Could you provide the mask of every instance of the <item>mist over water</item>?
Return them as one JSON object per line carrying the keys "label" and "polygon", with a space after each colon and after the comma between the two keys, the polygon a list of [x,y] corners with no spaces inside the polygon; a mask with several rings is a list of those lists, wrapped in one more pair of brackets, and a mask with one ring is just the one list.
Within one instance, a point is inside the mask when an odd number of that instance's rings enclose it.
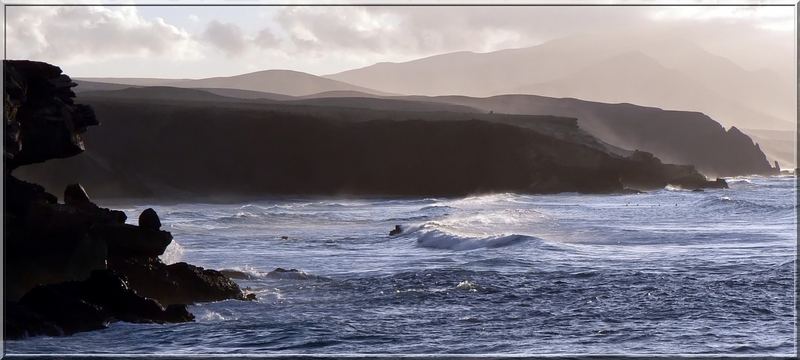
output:
{"label": "mist over water", "polygon": [[[197,322],[165,325],[115,323],[105,330],[58,338],[40,337],[6,343],[9,353],[618,353],[795,353],[794,275],[796,264],[796,185],[794,177],[730,178],[730,189],[694,192],[671,188],[638,195],[533,195],[499,194],[453,199],[274,199],[233,204],[179,204],[154,207],[176,239],[162,258],[167,262],[184,261],[209,268],[238,270],[246,274],[238,283],[258,295],[257,302],[226,301],[190,306]],[[123,209],[132,220],[149,204],[132,204]],[[298,269],[302,273],[269,273],[276,268]],[[397,224],[405,230],[398,237],[387,234]]]}

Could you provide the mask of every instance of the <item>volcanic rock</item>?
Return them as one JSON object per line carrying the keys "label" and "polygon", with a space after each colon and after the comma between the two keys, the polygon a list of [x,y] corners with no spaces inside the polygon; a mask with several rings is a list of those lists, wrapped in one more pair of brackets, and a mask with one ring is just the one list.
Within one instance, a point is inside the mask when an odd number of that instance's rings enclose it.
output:
{"label": "volcanic rock", "polygon": [[16,312],[9,314],[14,325],[12,336],[57,335],[67,335],[79,332],[105,328],[110,323],[118,320],[141,323],[170,323],[192,321],[193,317],[183,305],[164,308],[157,301],[142,297],[128,287],[127,283],[115,273],[105,270],[93,271],[89,278],[83,281],[75,281],[39,286],[27,293],[18,303],[13,305]]}
{"label": "volcanic rock", "polygon": [[226,275],[219,271],[207,269],[182,262],[167,265],[156,258],[112,258],[109,263],[109,268],[125,276],[131,287],[137,290],[140,294],[157,300],[163,304],[189,304],[200,302],[217,301],[229,299],[245,300],[245,298],[240,287]]}
{"label": "volcanic rock", "polygon": [[65,188],[64,193],[64,203],[68,205],[79,206],[84,206],[93,205],[88,195],[83,187],[79,184],[71,184]]}
{"label": "volcanic rock", "polygon": [[148,208],[141,213],[138,220],[139,227],[146,229],[153,230],[160,230],[161,224],[160,220],[156,212],[152,208]]}

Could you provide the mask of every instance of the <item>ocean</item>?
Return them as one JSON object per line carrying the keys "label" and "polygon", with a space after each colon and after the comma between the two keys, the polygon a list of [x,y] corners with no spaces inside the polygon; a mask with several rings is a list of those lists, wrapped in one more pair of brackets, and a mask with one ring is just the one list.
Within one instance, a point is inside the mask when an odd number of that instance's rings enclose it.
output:
{"label": "ocean", "polygon": [[[730,188],[696,192],[670,188],[641,194],[619,195],[539,195],[495,194],[453,199],[443,198],[390,199],[368,198],[276,198],[233,204],[188,203],[156,205],[138,202],[106,204],[125,211],[133,223],[143,209],[153,207],[175,239],[162,258],[168,262],[184,261],[208,268],[238,270],[248,277],[236,281],[259,299],[253,302],[226,301],[189,306],[196,322],[166,325],[114,323],[108,329],[55,338],[42,337],[6,342],[7,353],[95,353],[348,354],[401,353],[424,354],[796,354],[795,280],[797,232],[796,177],[728,178]],[[401,235],[388,236],[396,224],[402,227]],[[299,270],[295,272],[271,272],[277,268]]]}

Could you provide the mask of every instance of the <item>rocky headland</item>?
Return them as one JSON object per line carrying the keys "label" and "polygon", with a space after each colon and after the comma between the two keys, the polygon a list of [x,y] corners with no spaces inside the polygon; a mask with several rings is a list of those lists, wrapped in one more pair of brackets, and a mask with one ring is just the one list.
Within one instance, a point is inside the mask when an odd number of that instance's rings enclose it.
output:
{"label": "rocky headland", "polygon": [[220,272],[183,263],[165,264],[159,258],[172,241],[172,235],[162,229],[159,217],[151,208],[141,213],[137,225],[127,223],[124,212],[103,208],[95,204],[81,185],[76,182],[64,188],[62,201],[39,185],[18,179],[13,174],[18,168],[54,159],[71,157],[84,152],[83,135],[89,127],[100,124],[91,106],[75,103],[72,89],[76,84],[56,66],[34,61],[4,61],[4,117],[5,121],[4,162],[5,203],[4,208],[5,274],[4,282],[5,298],[4,334],[7,339],[41,335],[68,335],[76,332],[100,329],[115,321],[143,323],[168,323],[193,321],[185,305],[197,302],[247,298],[237,284]]}
{"label": "rocky headland", "polygon": [[63,189],[66,179],[79,179],[101,198],[207,199],[222,200],[286,195],[323,196],[457,196],[495,192],[540,193],[576,192],[587,193],[611,193],[662,188],[668,184],[692,189],[725,186],[724,181],[709,181],[691,165],[668,165],[647,151],[632,151],[622,155],[613,152],[579,126],[576,118],[539,115],[523,115],[430,111],[430,105],[405,104],[409,110],[386,110],[313,104],[249,101],[205,94],[197,98],[198,89],[140,88],[80,95],[81,101],[91,104],[105,124],[91,133],[91,148],[79,156],[25,169],[23,175],[51,189]]}

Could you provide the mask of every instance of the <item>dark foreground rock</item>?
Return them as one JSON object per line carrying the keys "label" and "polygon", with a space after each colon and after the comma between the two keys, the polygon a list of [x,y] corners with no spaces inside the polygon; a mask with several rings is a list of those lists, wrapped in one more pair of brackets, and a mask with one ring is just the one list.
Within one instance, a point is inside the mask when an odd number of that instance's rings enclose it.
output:
{"label": "dark foreground rock", "polygon": [[8,174],[5,178],[6,192],[6,206],[4,212],[6,264],[5,295],[7,299],[17,299],[38,284],[46,284],[64,281],[81,280],[87,278],[93,270],[105,269],[109,245],[102,239],[90,236],[91,230],[97,227],[124,223],[126,216],[123,212],[100,208],[95,205],[77,206],[57,203],[55,196],[44,191],[40,186],[18,180]]}
{"label": "dark foreground rock", "polygon": [[9,318],[6,328],[7,336],[14,338],[39,335],[68,335],[78,332],[106,328],[110,322],[119,321],[142,323],[172,323],[192,321],[194,317],[186,309],[185,305],[170,305],[165,308],[155,300],[139,296],[134,290],[130,289],[124,279],[109,270],[96,270],[85,280],[38,286],[21,298],[19,302],[11,305],[14,312],[6,314]]}
{"label": "dark foreground rock", "polygon": [[188,304],[199,302],[218,301],[228,299],[246,300],[239,286],[227,276],[221,272],[192,265],[182,262],[168,265],[163,264],[160,260],[152,258],[112,258],[109,263],[109,267],[125,276],[133,288],[143,295],[157,300],[163,304]]}
{"label": "dark foreground rock", "polygon": [[[98,125],[91,108],[73,103],[71,87],[75,84],[57,67],[42,63],[23,61],[4,61],[5,96],[4,101],[6,138],[4,144],[5,167],[4,172],[5,194],[4,221],[5,269],[4,288],[6,311],[4,319],[5,337],[12,338],[40,335],[68,335],[76,332],[100,329],[115,321],[146,323],[166,323],[190,321],[194,318],[183,304],[205,301],[245,298],[237,284],[220,273],[183,263],[166,266],[158,258],[172,241],[172,234],[162,230],[158,216],[151,208],[141,214],[138,226],[125,223],[127,219],[124,212],[98,207],[82,185],[73,181],[64,189],[63,203],[41,186],[17,179],[10,172],[21,166],[54,158],[69,157],[84,150],[81,135],[89,125]],[[113,266],[126,263],[147,265],[141,266]]]}
{"label": "dark foreground rock", "polygon": [[141,213],[138,220],[139,227],[147,229],[156,231],[160,230],[161,226],[160,219],[157,214],[152,208],[148,208]]}

